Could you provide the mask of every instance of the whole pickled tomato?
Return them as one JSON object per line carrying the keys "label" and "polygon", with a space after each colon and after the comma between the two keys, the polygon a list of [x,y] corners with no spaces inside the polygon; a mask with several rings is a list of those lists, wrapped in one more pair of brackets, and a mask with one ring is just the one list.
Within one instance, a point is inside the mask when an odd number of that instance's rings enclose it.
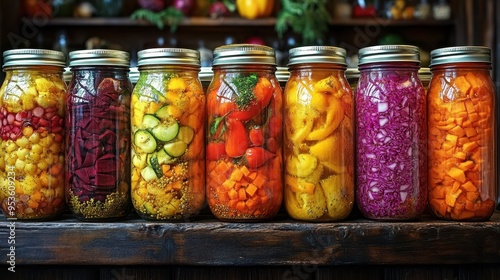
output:
{"label": "whole pickled tomato", "polygon": [[[73,141],[67,141],[74,146],[68,148],[73,152],[68,159],[69,168],[68,185],[81,202],[93,198],[99,201],[104,201],[107,195],[115,192],[120,180],[120,175],[129,168],[125,163],[126,154],[129,148],[129,123],[128,119],[129,111],[127,106],[120,97],[129,88],[118,80],[110,78],[104,78],[97,87],[95,93],[83,84],[80,88],[75,87],[74,91],[69,94],[67,103],[69,116],[67,125],[72,129],[67,137],[73,137]],[[119,137],[124,134],[128,137]]]}

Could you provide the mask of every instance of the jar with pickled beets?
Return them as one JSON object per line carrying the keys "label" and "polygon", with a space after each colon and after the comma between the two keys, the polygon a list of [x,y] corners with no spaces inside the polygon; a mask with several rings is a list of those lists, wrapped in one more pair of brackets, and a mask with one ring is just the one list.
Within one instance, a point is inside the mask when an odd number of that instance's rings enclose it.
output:
{"label": "jar with pickled beets", "polygon": [[205,97],[202,85],[198,76],[200,69],[199,51],[180,48],[155,48],[138,51],[139,80],[134,89],[131,102],[132,161],[131,190],[132,202],[137,213],[143,218],[150,220],[185,220],[198,214],[205,202],[205,170],[204,147],[205,131],[204,127]]}
{"label": "jar with pickled beets", "polygon": [[469,221],[484,221],[489,219],[494,212],[497,196],[497,183],[496,170],[497,166],[496,149],[495,89],[490,75],[491,65],[491,52],[489,48],[476,46],[460,46],[447,48],[437,49],[431,52],[431,65],[432,77],[427,96],[428,107],[429,169],[429,203],[431,211],[436,217],[450,220]]}
{"label": "jar with pickled beets", "polygon": [[65,208],[64,199],[64,119],[66,92],[66,85],[63,80],[63,71],[66,61],[64,54],[57,51],[38,49],[18,49],[3,52],[4,68],[6,76],[0,91],[0,206],[7,218],[15,218],[24,220],[33,219],[41,220],[57,218]]}
{"label": "jar with pickled beets", "polygon": [[357,167],[357,183],[356,200],[361,213],[367,218],[381,220],[407,220],[416,219],[426,210],[427,200],[427,131],[425,90],[418,76],[420,62],[418,47],[403,45],[385,45],[364,48],[359,51],[359,61],[360,77],[355,96]]}
{"label": "jar with pickled beets", "polygon": [[98,49],[74,51],[69,54],[72,79],[68,88],[66,123],[67,128],[66,139],[66,198],[70,209],[78,219],[85,221],[112,220],[125,217],[131,209],[130,196],[130,96],[133,88],[128,76],[129,66],[129,54],[123,51]]}
{"label": "jar with pickled beets", "polygon": [[275,75],[276,65],[274,50],[267,46],[246,44],[223,45],[215,49],[213,65],[214,76],[207,92],[207,144],[206,148],[207,180],[206,189],[208,206],[218,220],[234,221],[255,221],[271,219],[276,215],[281,206],[283,193],[282,156],[282,89]]}
{"label": "jar with pickled beets", "polygon": [[284,147],[285,175],[284,198],[287,212],[294,219],[309,221],[334,221],[346,218],[351,212],[354,202],[354,154],[353,115],[354,111],[352,91],[345,74],[346,64],[346,51],[341,48],[325,46],[309,46],[296,48],[289,50],[289,61],[290,77],[285,88],[284,108],[285,143]]}

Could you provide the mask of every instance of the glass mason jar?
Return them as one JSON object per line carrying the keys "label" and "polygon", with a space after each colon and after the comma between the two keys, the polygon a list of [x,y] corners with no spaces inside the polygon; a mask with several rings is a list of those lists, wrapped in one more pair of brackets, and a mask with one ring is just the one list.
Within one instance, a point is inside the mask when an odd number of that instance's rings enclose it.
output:
{"label": "glass mason jar", "polygon": [[474,46],[463,46],[438,49],[431,52],[431,65],[432,77],[427,99],[428,104],[429,170],[429,203],[433,214],[437,217],[450,220],[472,220],[481,221],[488,220],[494,212],[497,197],[496,156],[496,149],[495,88],[490,75],[491,65],[491,52],[489,48]]}
{"label": "glass mason jar", "polygon": [[355,96],[357,159],[357,205],[365,217],[373,219],[396,220],[406,220],[418,218],[426,208],[427,202],[427,131],[425,90],[418,76],[419,64],[419,49],[413,46],[401,45],[387,45],[362,48],[359,53],[360,77]]}
{"label": "glass mason jar", "polygon": [[63,71],[66,61],[64,54],[57,51],[38,49],[17,49],[3,52],[6,76],[0,91],[0,206],[7,218],[28,219],[52,219],[60,215],[65,206],[64,199],[64,126],[63,122],[65,109],[66,85],[63,80]]}
{"label": "glass mason jar", "polygon": [[247,44],[222,45],[214,50],[214,76],[207,92],[207,140],[206,153],[207,175],[207,199],[210,209],[217,219],[231,221],[250,221],[271,219],[276,215],[281,206],[283,190],[282,182],[282,91],[278,80],[275,75],[276,65],[274,51],[271,47]]}
{"label": "glass mason jar", "polygon": [[86,221],[101,220],[110,220],[124,217],[129,213],[130,207],[130,117],[129,108],[132,85],[128,77],[129,67],[129,54],[121,50],[88,50],[74,51],[69,54],[71,70],[73,74],[68,90],[66,124],[68,133],[66,135],[66,199],[71,210],[78,219]]}
{"label": "glass mason jar", "polygon": [[285,176],[284,196],[286,209],[289,215],[294,219],[310,221],[334,221],[346,218],[351,212],[354,202],[354,154],[353,115],[354,111],[352,91],[345,74],[346,66],[345,60],[346,51],[340,48],[325,46],[309,46],[294,48],[289,51],[289,62],[290,76],[284,91],[284,116],[285,138],[284,146]]}
{"label": "glass mason jar", "polygon": [[140,74],[138,82],[134,89],[131,102],[132,136],[132,202],[137,213],[143,218],[151,220],[172,220],[187,219],[198,214],[204,205],[205,197],[204,121],[205,105],[205,96],[198,74],[200,70],[199,51],[179,48],[155,48],[138,51],[138,63]]}

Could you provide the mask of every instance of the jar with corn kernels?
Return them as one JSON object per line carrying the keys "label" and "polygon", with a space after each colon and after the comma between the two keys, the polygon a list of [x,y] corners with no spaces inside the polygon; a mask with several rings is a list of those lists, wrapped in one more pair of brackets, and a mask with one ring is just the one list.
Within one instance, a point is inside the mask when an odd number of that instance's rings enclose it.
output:
{"label": "jar with corn kernels", "polygon": [[7,218],[26,219],[52,219],[58,217],[64,208],[64,174],[63,170],[64,162],[64,130],[63,123],[65,107],[66,85],[63,80],[63,71],[65,64],[65,57],[62,52],[39,49],[19,49],[5,51],[3,69],[7,75],[0,89],[0,205]]}

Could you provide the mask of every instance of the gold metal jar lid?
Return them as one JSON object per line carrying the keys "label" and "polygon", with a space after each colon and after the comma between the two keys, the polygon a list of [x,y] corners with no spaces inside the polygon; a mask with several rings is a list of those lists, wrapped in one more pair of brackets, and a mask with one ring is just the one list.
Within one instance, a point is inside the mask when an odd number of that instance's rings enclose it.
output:
{"label": "gold metal jar lid", "polygon": [[66,67],[66,59],[64,53],[58,51],[42,49],[14,49],[12,50],[8,50],[3,52],[3,60],[4,62],[3,67],[20,66],[49,66]]}
{"label": "gold metal jar lid", "polygon": [[487,47],[479,46],[456,46],[452,47],[442,48],[431,51],[430,55],[431,57],[430,66],[433,66],[451,63],[457,63],[476,62],[487,63],[491,64],[491,49]]}
{"label": "gold metal jar lid", "polygon": [[420,52],[418,47],[409,45],[381,45],[375,46],[367,47],[360,49],[358,54],[359,60],[359,65],[363,65],[371,63],[390,62],[413,62],[420,63]]}
{"label": "gold metal jar lid", "polygon": [[144,66],[161,65],[186,65],[191,66],[200,67],[200,55],[199,51],[190,49],[182,48],[152,48],[148,49],[142,50],[138,52],[138,67]]}
{"label": "gold metal jar lid", "polygon": [[250,44],[231,44],[229,45],[225,45],[215,48],[213,55],[214,55],[213,66],[222,65],[247,64],[270,65],[276,65],[276,59],[274,50],[272,47],[260,45]]}
{"label": "gold metal jar lid", "polygon": [[94,49],[92,50],[85,50],[73,51],[69,53],[70,67],[81,66],[109,66],[130,67],[130,56],[128,52],[118,50],[100,49]]}
{"label": "gold metal jar lid", "polygon": [[289,50],[289,61],[288,66],[299,64],[308,63],[322,63],[339,64],[345,66],[346,64],[346,49],[330,46],[305,46],[301,47],[293,48]]}

